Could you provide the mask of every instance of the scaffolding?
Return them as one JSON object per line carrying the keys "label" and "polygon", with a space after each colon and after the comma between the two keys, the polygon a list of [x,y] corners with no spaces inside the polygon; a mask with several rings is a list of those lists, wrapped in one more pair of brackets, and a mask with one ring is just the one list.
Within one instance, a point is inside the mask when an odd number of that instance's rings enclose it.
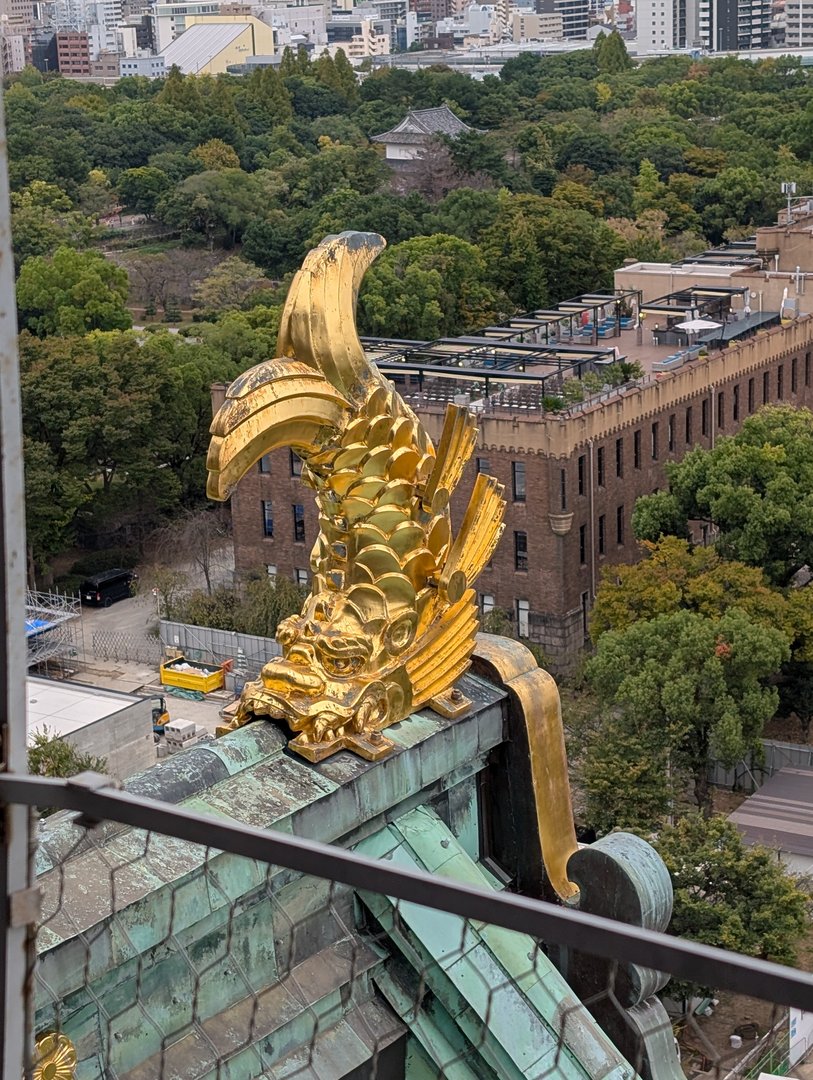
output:
{"label": "scaffolding", "polygon": [[46,593],[27,590],[25,629],[27,644],[27,663],[29,669],[39,667],[62,669],[75,666],[80,659],[83,651],[83,638],[80,597],[57,593]]}

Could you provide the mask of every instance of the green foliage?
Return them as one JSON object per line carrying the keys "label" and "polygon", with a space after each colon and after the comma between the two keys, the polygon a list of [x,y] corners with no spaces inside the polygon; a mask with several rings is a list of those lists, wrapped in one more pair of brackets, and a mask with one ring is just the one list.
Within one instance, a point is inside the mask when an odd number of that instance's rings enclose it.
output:
{"label": "green foliage", "polygon": [[637,622],[682,610],[692,611],[710,618],[720,618],[729,608],[739,608],[753,620],[770,626],[788,629],[794,621],[785,597],[770,586],[761,570],[733,561],[724,560],[714,547],[692,547],[685,541],[669,535],[657,543],[644,543],[648,556],[635,564],[604,567],[592,614],[590,629],[594,643],[608,630],[623,630]]}
{"label": "green foliage", "polygon": [[398,337],[429,339],[462,333],[498,320],[510,306],[503,295],[488,284],[486,261],[477,247],[455,237],[439,234],[408,240],[387,250],[367,273],[359,298],[359,319],[364,331],[370,333],[388,333]]}
{"label": "green foliage", "polygon": [[767,407],[745,421],[738,435],[720,439],[712,451],[695,446],[681,461],[668,466],[669,492],[638,499],[632,523],[639,539],[656,540],[666,532],[684,534],[689,520],[705,521],[719,529],[718,550],[726,557],[762,568],[771,582],[784,586],[802,566],[813,565],[813,413],[790,406]]}
{"label": "green foliage", "polygon": [[143,166],[126,170],[120,174],[117,185],[119,196],[126,207],[136,212],[151,216],[155,213],[158,200],[163,194],[171,189],[172,185],[170,178],[162,169],[154,166]]}
{"label": "green foliage", "polygon": [[32,563],[41,565],[72,541],[80,507],[85,518],[101,515],[111,522],[124,518],[154,526],[162,514],[185,502],[198,500],[204,487],[204,462],[211,416],[210,387],[213,381],[229,381],[242,369],[227,357],[205,345],[187,344],[166,333],[156,334],[140,344],[134,333],[112,333],[40,340],[24,333],[20,340],[23,423],[26,434],[27,524]]}
{"label": "green foliage", "polygon": [[[683,609],[602,634],[595,655],[586,666],[587,677],[603,706],[614,711],[618,723],[631,738],[646,733],[649,750],[661,761],[669,761],[674,774],[682,773],[692,779],[696,804],[707,813],[710,807],[708,765],[717,758],[729,767],[750,750],[756,749],[766,721],[774,714],[778,701],[778,691],[765,683],[791,655],[788,640],[783,631],[757,623],[739,608],[731,608],[716,618]],[[634,788],[628,791],[634,801]],[[654,821],[640,824],[651,827]]]}
{"label": "green foliage", "polygon": [[107,759],[80,752],[67,740],[50,733],[46,726],[34,733],[28,752],[28,768],[32,774],[54,778],[74,776],[83,771],[107,772]]}
{"label": "green foliage", "polygon": [[[674,908],[669,930],[671,934],[762,959],[790,965],[795,963],[800,940],[808,927],[808,897],[778,861],[775,853],[764,848],[747,846],[735,826],[720,817],[708,819],[695,813],[662,830],[653,843],[669,871],[674,891]],[[686,996],[714,989],[672,982],[667,991],[671,996]]]}
{"label": "green foliage", "polygon": [[605,74],[620,74],[632,69],[633,64],[627,52],[626,45],[617,30],[613,30],[609,35],[605,36],[598,46],[596,53],[597,66],[600,73]]}
{"label": "green foliage", "polygon": [[271,284],[259,268],[239,257],[231,257],[220,263],[195,289],[195,300],[203,307],[220,311],[243,307],[249,298],[264,288],[269,289]]}
{"label": "green foliage", "polygon": [[210,593],[200,590],[178,600],[173,607],[172,617],[190,624],[267,637],[274,637],[278,625],[283,619],[300,611],[307,592],[285,577],[271,578],[265,575],[249,579],[238,589],[218,588]]}
{"label": "green foliage", "polygon": [[17,301],[21,325],[42,337],[52,334],[68,335],[85,333],[92,330],[126,329],[133,324],[125,305],[128,285],[127,273],[96,252],[80,252],[68,247],[59,247],[51,257],[37,256],[29,258],[21,269],[17,285]]}

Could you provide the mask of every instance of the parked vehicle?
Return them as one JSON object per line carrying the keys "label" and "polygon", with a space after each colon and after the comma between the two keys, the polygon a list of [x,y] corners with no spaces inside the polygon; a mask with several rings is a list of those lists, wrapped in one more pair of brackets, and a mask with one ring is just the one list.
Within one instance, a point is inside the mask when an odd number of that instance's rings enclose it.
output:
{"label": "parked vehicle", "polygon": [[83,604],[108,607],[114,602],[132,596],[132,584],[137,578],[135,571],[118,568],[103,572],[90,577],[83,582],[80,588],[80,596]]}
{"label": "parked vehicle", "polygon": [[159,736],[163,735],[166,724],[170,722],[170,716],[166,704],[166,700],[164,695],[155,695],[152,699],[152,714],[153,730],[154,736]]}

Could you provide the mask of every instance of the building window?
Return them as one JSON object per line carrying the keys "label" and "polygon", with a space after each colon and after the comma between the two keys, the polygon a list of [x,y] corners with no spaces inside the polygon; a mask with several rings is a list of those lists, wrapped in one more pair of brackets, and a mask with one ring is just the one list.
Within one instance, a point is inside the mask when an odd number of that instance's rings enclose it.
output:
{"label": "building window", "polygon": [[300,504],[293,504],[292,509],[293,513],[294,533],[294,541],[304,543],[305,539],[304,507]]}
{"label": "building window", "polygon": [[641,433],[640,429],[634,432],[634,469],[641,469]]}
{"label": "building window", "polygon": [[739,384],[735,384],[733,388],[733,406],[732,415],[735,422],[739,420],[740,407],[739,409],[740,401],[740,388]]}
{"label": "building window", "polygon": [[674,413],[669,416],[667,427],[667,441],[668,451],[670,452],[674,451],[675,445],[675,422],[676,418]]}
{"label": "building window", "polygon": [[708,435],[709,429],[709,404],[708,399],[704,399],[702,403],[701,412],[701,435],[705,436]]}
{"label": "building window", "polygon": [[717,398],[717,426],[719,430],[725,427],[725,396],[723,391],[719,391]]}
{"label": "building window", "polygon": [[754,378],[749,378],[748,383],[748,413],[753,413],[755,405],[755,382]]}
{"label": "building window", "polygon": [[603,447],[599,447],[597,451],[597,483],[599,487],[605,486],[605,451]]}
{"label": "building window", "polygon": [[616,517],[616,531],[617,543],[620,545],[624,543],[624,505],[617,506]]}
{"label": "building window", "polygon": [[481,458],[479,456],[476,460],[477,472],[486,474],[490,473],[490,466],[489,459]]}
{"label": "building window", "polygon": [[307,587],[309,583],[309,574],[307,570],[298,568],[294,570],[294,579],[297,585],[301,587]]}
{"label": "building window", "polygon": [[524,502],[526,499],[526,488],[525,465],[523,462],[512,462],[513,499],[517,502]]}
{"label": "building window", "polygon": [[567,510],[567,475],[565,469],[560,469],[560,504],[562,512]]}
{"label": "building window", "polygon": [[493,612],[494,608],[494,599],[493,595],[485,594],[480,594],[480,608],[483,618]]}
{"label": "building window", "polygon": [[659,422],[654,422],[651,426],[651,456],[653,460],[657,460],[659,455]]}
{"label": "building window", "polygon": [[686,408],[685,421],[685,442],[687,446],[692,444],[693,438],[693,411],[691,406]]}
{"label": "building window", "polygon": [[275,582],[277,577],[277,566],[274,564],[266,564],[266,569],[267,575],[271,580]]}
{"label": "building window", "polygon": [[606,515],[603,514],[599,516],[598,523],[598,552],[600,556],[604,556],[606,547]]}
{"label": "building window", "polygon": [[272,538],[274,534],[273,521],[273,512],[272,501],[262,501],[263,525],[263,534],[265,537]]}
{"label": "building window", "polygon": [[806,387],[810,387],[811,377],[811,353],[807,352],[805,355],[805,374],[804,378]]}
{"label": "building window", "polygon": [[586,563],[586,525],[582,524],[579,529],[579,557],[580,565],[584,566]]}
{"label": "building window", "polygon": [[624,447],[623,438],[618,438],[615,445],[616,475],[618,478],[622,478],[624,473]]}
{"label": "building window", "polygon": [[267,454],[261,457],[258,464],[259,472],[263,474],[270,474],[271,470],[271,456]]}
{"label": "building window", "polygon": [[589,596],[588,592],[585,592],[581,594],[582,627],[584,636],[586,639],[588,635]]}
{"label": "building window", "polygon": [[770,397],[770,372],[766,371],[763,375],[763,381],[762,394],[763,404],[769,403]]}
{"label": "building window", "polygon": [[791,393],[796,395],[798,387],[798,362],[797,357],[793,357],[791,361]]}
{"label": "building window", "polygon": [[777,371],[777,399],[779,400],[783,399],[784,393],[784,364],[779,364]]}
{"label": "building window", "polygon": [[517,627],[517,633],[520,638],[527,638],[529,635],[529,601],[517,598],[516,605]]}
{"label": "building window", "polygon": [[578,459],[578,495],[585,495],[585,482],[586,460],[585,456],[581,455]]}
{"label": "building window", "polygon": [[528,565],[527,533],[523,531],[514,531],[514,537],[515,559],[515,569],[518,571],[528,571]]}
{"label": "building window", "polygon": [[292,477],[300,477],[302,469],[302,460],[293,450],[289,450],[290,462],[290,472]]}

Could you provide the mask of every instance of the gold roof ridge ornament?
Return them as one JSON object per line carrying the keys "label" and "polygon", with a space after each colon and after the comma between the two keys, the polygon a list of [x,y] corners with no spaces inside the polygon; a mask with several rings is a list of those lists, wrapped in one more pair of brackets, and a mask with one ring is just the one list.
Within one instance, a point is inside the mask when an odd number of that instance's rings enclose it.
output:
{"label": "gold roof ridge ornament", "polygon": [[469,665],[479,621],[473,583],[492,555],[503,530],[503,487],[495,478],[479,473],[458,533],[453,536],[448,503],[476,443],[477,418],[466,408],[449,404],[436,451],[420,420],[364,353],[355,323],[356,296],[365,271],[386,244],[377,234],[347,232],[327,238],[308,254],[289,291],[281,322],[276,359],[256,365],[233,382],[212,424],[207,493],[213,499],[226,500],[241,477],[264,454],[287,445],[303,459],[302,481],[315,489],[320,531],[311,554],[312,586],[300,614],[283,620],[276,633],[284,655],[265,665],[259,680],[245,686],[236,718],[217,732],[221,734],[262,715],[285,721],[296,734],[289,747],[315,763],[345,747],[372,761],[389,754],[393,744],[380,733],[428,702],[449,717],[462,711],[460,693],[451,689]]}

